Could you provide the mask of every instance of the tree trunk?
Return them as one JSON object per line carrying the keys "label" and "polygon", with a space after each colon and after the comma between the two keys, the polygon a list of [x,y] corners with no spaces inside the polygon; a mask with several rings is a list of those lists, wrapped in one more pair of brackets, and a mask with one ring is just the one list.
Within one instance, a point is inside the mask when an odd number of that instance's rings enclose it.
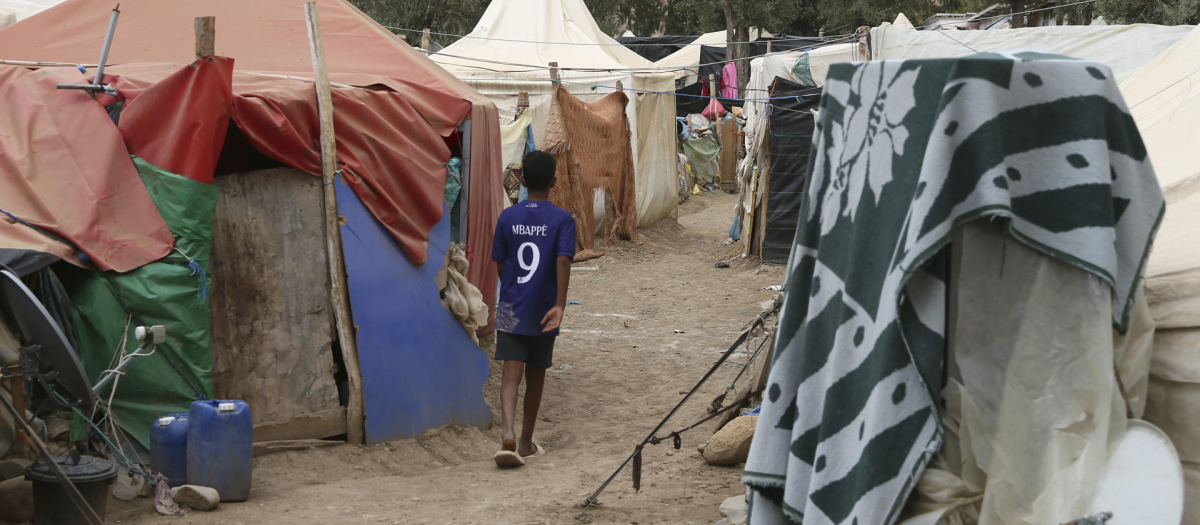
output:
{"label": "tree trunk", "polygon": [[1093,22],[1094,12],[1094,5],[1086,5],[1083,10],[1082,25],[1089,25]]}
{"label": "tree trunk", "polygon": [[746,43],[749,39],[750,35],[748,25],[743,16],[738,19],[738,41],[743,43],[737,44],[735,48],[737,52],[731,59],[738,59],[735,64],[737,75],[737,87],[740,98],[748,98],[746,90],[750,73],[749,48],[750,44]]}
{"label": "tree trunk", "polygon": [[1012,0],[1010,3],[1011,7],[1011,11],[1014,15],[1011,21],[1011,28],[1021,28],[1025,27],[1025,14],[1016,14],[1026,10],[1025,2],[1022,0]]}
{"label": "tree trunk", "polygon": [[[737,35],[737,27],[732,6],[732,0],[720,0],[720,4],[722,8],[726,24],[726,60],[733,60],[737,58],[738,46],[731,43],[744,40]],[[718,73],[717,77],[720,84],[724,84],[723,73]],[[712,95],[720,96],[719,92]]]}

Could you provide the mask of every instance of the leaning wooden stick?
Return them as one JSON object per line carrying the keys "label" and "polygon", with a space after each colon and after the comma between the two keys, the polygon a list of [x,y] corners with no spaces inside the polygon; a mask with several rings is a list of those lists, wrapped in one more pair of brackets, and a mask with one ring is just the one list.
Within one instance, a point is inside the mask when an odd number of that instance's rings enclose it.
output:
{"label": "leaning wooden stick", "polygon": [[332,117],[333,109],[330,83],[325,65],[317,5],[314,0],[304,5],[313,66],[319,117],[323,191],[326,237],[326,244],[330,275],[330,292],[336,327],[344,364],[347,370],[350,394],[347,410],[347,435],[349,443],[360,444],[365,442],[364,410],[361,373],[350,311],[346,272],[342,252],[342,243],[335,188],[337,162],[335,137]]}

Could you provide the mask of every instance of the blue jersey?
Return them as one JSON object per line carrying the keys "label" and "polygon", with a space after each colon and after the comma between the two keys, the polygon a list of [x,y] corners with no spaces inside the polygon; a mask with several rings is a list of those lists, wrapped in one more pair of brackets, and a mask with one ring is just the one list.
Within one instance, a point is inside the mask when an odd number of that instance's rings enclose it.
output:
{"label": "blue jersey", "polygon": [[505,267],[500,279],[501,286],[495,325],[497,330],[514,334],[529,335],[558,335],[558,330],[543,332],[541,322],[547,312],[554,307],[557,300],[557,257],[562,256],[574,257],[576,238],[575,220],[569,213],[546,201],[523,201],[504,210],[498,219],[493,246],[493,260]]}

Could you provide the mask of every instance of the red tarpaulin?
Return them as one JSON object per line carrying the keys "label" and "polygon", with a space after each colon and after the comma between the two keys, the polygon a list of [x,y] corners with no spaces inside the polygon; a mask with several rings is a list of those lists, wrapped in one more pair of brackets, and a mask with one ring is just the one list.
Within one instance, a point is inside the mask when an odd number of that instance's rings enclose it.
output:
{"label": "red tarpaulin", "polygon": [[[482,291],[488,305],[494,304],[496,276],[489,257],[494,224],[502,206],[499,128],[495,105],[342,0],[318,0],[327,66],[332,82],[373,89],[334,89],[335,123],[341,161],[358,196],[396,238],[414,263],[423,264],[429,227],[441,217],[440,200],[429,200],[443,190],[445,148],[432,146],[431,136],[448,136],[467,114],[472,116],[468,205],[467,248],[472,263],[467,278]],[[217,80],[201,71],[183,71],[194,55],[194,17],[216,16],[216,53],[236,60],[233,78],[233,121],[260,150],[278,160],[317,174],[315,97],[310,83],[261,76],[272,74],[312,78],[312,68],[302,0],[216,0],[201,2],[182,0],[124,0],[109,57],[107,73],[120,76],[121,94],[129,100],[129,112],[145,112],[120,125],[133,147],[160,165],[176,163],[187,176],[204,181],[214,148],[219,148],[220,115],[190,116],[193,98],[166,90],[154,105],[137,101],[170,75],[177,88],[202,88],[205,107],[220,101],[210,91]],[[97,0],[70,0],[0,31],[0,59],[90,64],[96,60],[114,3]],[[175,136],[200,136],[196,144],[150,145],[153,133]]]}
{"label": "red tarpaulin", "polygon": [[0,115],[0,211],[0,247],[38,250],[80,264],[74,249],[83,252],[97,268],[125,272],[167,255],[174,240],[154,205],[127,152],[121,136],[104,109],[83,91],[56,90],[55,83],[84,83],[84,77],[72,68],[34,71],[21,67],[0,66]]}

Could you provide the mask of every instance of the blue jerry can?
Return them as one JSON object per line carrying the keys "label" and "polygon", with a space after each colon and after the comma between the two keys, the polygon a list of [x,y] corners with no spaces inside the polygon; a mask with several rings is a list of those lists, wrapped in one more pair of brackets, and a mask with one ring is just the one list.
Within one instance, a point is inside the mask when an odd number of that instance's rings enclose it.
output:
{"label": "blue jerry can", "polygon": [[189,412],[187,449],[187,484],[210,487],[216,489],[223,501],[246,501],[250,489],[252,476],[253,428],[250,408],[244,401],[218,400],[194,401]]}
{"label": "blue jerry can", "polygon": [[151,468],[166,477],[170,487],[176,487],[187,483],[187,459],[188,413],[176,413],[157,419],[153,424],[150,435]]}

